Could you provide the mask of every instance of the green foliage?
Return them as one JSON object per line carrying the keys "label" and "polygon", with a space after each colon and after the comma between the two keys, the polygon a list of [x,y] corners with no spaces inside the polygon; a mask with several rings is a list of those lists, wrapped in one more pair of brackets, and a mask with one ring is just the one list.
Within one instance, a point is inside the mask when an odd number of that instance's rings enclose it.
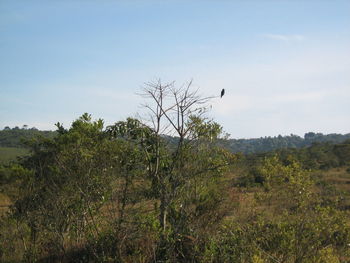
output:
{"label": "green foliage", "polygon": [[29,129],[24,126],[21,128],[17,127],[13,128],[6,127],[2,130],[0,130],[0,146],[3,147],[22,148],[23,146],[23,140],[27,140],[32,138],[35,137],[39,137],[39,136],[47,138],[52,138],[56,136],[56,132],[50,131],[41,131],[35,128],[34,127]]}
{"label": "green foliage", "polygon": [[200,139],[215,140],[219,138],[223,131],[222,127],[217,123],[211,120],[205,120],[199,116],[191,115],[188,120],[189,132],[190,134],[187,136],[190,138]]}
{"label": "green foliage", "polygon": [[258,251],[254,246],[251,234],[251,232],[239,225],[232,222],[222,226],[217,233],[215,237],[210,240],[207,245],[205,252],[203,256],[203,262],[221,262],[225,263],[232,262],[249,262],[254,256]]}
{"label": "green foliage", "polygon": [[112,156],[108,146],[108,138],[102,133],[103,124],[101,120],[92,122],[90,116],[86,114],[73,123],[70,129],[60,133],[53,139],[38,138],[28,142],[32,155],[23,160],[23,166],[29,169],[22,181],[21,196],[15,203],[13,210],[13,217],[20,222],[24,222],[30,227],[30,247],[25,251],[33,258],[38,252],[37,247],[45,248],[48,254],[64,253],[67,236],[74,237],[77,241],[85,231],[93,229],[97,232],[97,227],[94,216],[103,204],[110,190],[108,183],[111,177],[112,165]]}
{"label": "green foliage", "polygon": [[255,195],[258,199],[258,207],[268,204],[268,210],[254,209],[244,221],[229,220],[208,244],[204,257],[204,262],[325,262],[340,262],[340,254],[344,257],[349,256],[350,228],[347,221],[347,215],[343,212],[331,207],[320,207],[319,196],[312,191],[314,185],[309,173],[301,168],[299,164],[294,162],[288,165],[283,165],[276,156],[265,160],[260,169],[265,179],[264,184],[265,191]]}
{"label": "green foliage", "polygon": [[[10,200],[16,200],[20,194],[18,189],[21,182],[25,177],[25,175],[28,171],[20,165],[18,164],[11,164],[13,165],[1,166],[0,164],[0,194],[5,192],[5,196]],[[1,197],[0,199],[0,204],[1,202]]]}
{"label": "green foliage", "polygon": [[11,184],[21,179],[21,178],[26,171],[25,170],[23,167],[17,164],[12,164],[14,165],[0,166],[0,186]]}

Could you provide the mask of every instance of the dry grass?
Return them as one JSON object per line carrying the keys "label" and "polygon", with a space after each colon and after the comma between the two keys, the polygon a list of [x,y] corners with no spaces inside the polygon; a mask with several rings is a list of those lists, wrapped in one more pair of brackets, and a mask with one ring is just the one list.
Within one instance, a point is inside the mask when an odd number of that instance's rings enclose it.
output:
{"label": "dry grass", "polygon": [[16,161],[18,157],[27,155],[29,152],[28,150],[23,148],[7,147],[0,147],[0,164],[7,164],[11,162],[12,161]]}
{"label": "dry grass", "polygon": [[4,215],[9,209],[10,204],[11,206],[11,201],[9,197],[6,195],[2,193],[0,193],[0,216]]}

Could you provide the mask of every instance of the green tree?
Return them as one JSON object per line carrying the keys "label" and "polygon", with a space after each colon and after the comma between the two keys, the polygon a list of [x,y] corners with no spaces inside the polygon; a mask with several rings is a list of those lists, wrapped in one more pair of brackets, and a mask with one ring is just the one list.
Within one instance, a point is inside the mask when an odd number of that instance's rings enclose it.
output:
{"label": "green tree", "polygon": [[23,160],[23,166],[29,170],[23,182],[21,196],[15,203],[13,216],[19,221],[28,225],[30,233],[29,246],[26,245],[28,261],[34,260],[38,254],[44,251],[48,254],[66,254],[66,240],[74,240],[76,244],[83,242],[84,234],[89,233],[98,234],[99,228],[94,216],[102,206],[111,190],[109,183],[113,174],[113,155],[110,150],[108,137],[103,132],[103,120],[92,121],[90,115],[84,114],[74,122],[69,130],[64,129],[58,122],[58,135],[53,139],[40,138],[32,140],[28,144],[32,153],[29,157]]}

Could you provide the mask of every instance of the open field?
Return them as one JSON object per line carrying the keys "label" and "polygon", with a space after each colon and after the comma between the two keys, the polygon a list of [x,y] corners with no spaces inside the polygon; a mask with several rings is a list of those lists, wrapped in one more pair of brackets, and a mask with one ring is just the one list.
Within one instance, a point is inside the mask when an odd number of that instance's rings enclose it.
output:
{"label": "open field", "polygon": [[12,161],[15,161],[17,158],[18,157],[28,154],[28,150],[23,148],[7,147],[0,147],[0,164],[7,164]]}

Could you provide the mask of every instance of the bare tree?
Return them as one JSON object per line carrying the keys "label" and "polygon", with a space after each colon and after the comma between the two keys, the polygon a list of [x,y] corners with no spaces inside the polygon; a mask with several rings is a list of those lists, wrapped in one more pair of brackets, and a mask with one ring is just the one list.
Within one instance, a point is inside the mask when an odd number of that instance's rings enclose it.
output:
{"label": "bare tree", "polygon": [[[151,152],[146,148],[145,153],[148,159],[148,172],[154,183],[154,187],[160,201],[159,208],[159,222],[162,229],[161,242],[160,246],[166,255],[166,258],[171,260],[174,250],[167,241],[167,235],[169,228],[175,236],[180,230],[181,226],[179,219],[181,216],[181,211],[185,211],[180,203],[181,210],[175,208],[176,204],[187,185],[191,177],[213,167],[206,166],[193,168],[196,161],[191,159],[190,153],[195,143],[202,138],[209,138],[218,137],[222,130],[220,126],[213,122],[206,120],[204,116],[210,107],[209,102],[215,97],[203,97],[198,94],[198,90],[194,89],[192,81],[176,89],[174,82],[165,84],[159,81],[146,83],[142,94],[141,95],[150,100],[151,104],[144,104],[145,108],[149,111],[147,122],[154,132],[154,142]],[[164,136],[174,136],[176,142],[172,151],[164,150]]]}
{"label": "bare tree", "polygon": [[174,82],[163,84],[159,81],[146,83],[142,95],[146,98],[150,98],[154,105],[145,104],[144,106],[150,111],[150,120],[156,133],[159,134],[176,135],[183,141],[188,135],[191,128],[189,125],[190,116],[203,116],[209,109],[209,103],[211,99],[216,98],[213,96],[207,97],[203,97],[198,94],[198,89],[193,90],[193,82],[191,81],[177,89]]}
{"label": "bare tree", "polygon": [[[153,104],[143,104],[149,111],[149,120],[157,137],[156,152],[156,161],[154,169],[150,169],[152,176],[159,178],[160,150],[161,135],[177,136],[178,140],[176,151],[174,155],[174,160],[178,160],[177,156],[181,153],[182,147],[186,139],[190,141],[196,138],[193,133],[193,126],[191,122],[191,117],[199,117],[204,115],[209,108],[209,102],[213,97],[203,97],[198,94],[198,90],[193,90],[191,81],[177,89],[174,82],[163,84],[160,79],[159,81],[146,83],[142,95],[146,98],[150,98]],[[162,228],[166,228],[166,211],[162,211],[162,216]],[[173,166],[177,163],[173,162]]]}

